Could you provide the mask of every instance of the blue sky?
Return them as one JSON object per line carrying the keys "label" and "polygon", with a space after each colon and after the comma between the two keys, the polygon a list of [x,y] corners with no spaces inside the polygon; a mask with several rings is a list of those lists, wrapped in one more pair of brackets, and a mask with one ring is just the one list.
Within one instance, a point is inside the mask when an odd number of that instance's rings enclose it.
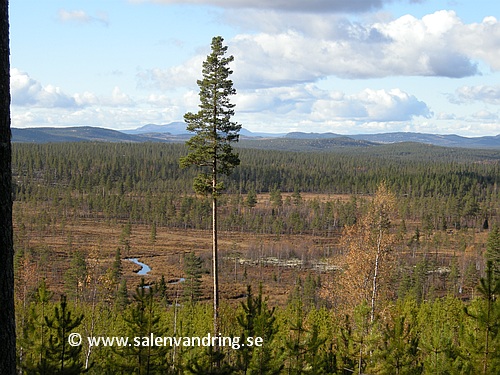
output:
{"label": "blue sky", "polygon": [[184,112],[197,111],[198,101],[197,79],[201,78],[201,64],[210,50],[211,37],[221,35],[234,58],[232,79],[238,94],[231,99],[236,105],[235,120],[251,131],[280,133],[289,131],[326,132],[349,134],[406,131],[475,136],[500,134],[500,2],[487,0],[258,0],[25,0],[10,2],[12,127],[65,126],[90,125],[120,130],[136,128],[148,123],[165,124],[183,119]]}

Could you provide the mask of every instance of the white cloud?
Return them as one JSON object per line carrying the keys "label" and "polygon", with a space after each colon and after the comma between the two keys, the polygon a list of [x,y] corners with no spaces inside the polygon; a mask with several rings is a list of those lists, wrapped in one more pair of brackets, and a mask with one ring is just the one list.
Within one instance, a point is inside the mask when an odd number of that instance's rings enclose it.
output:
{"label": "white cloud", "polygon": [[85,92],[81,94],[77,93],[73,95],[75,101],[79,107],[81,107],[99,104],[99,98],[93,93],[89,92]]}
{"label": "white cloud", "polygon": [[93,106],[126,107],[136,106],[135,101],[128,95],[122,92],[119,87],[115,87],[112,91],[111,95],[98,97],[96,94],[90,92],[78,93],[71,95],[66,93],[59,87],[50,84],[44,85],[32,77],[27,73],[15,68],[11,68],[11,95],[13,106],[47,108],[63,108],[72,109]]}
{"label": "white cloud", "polygon": [[238,111],[248,113],[288,113],[292,112],[305,113],[310,113],[313,103],[321,97],[325,97],[327,93],[317,88],[311,84],[306,85],[297,85],[293,87],[285,87],[269,88],[250,90],[243,90],[235,96],[234,101],[237,107]]}
{"label": "white cloud", "polygon": [[399,89],[385,90],[381,90],[365,89],[359,93],[352,95],[347,95],[340,97],[336,94],[327,98],[319,100],[313,105],[311,118],[316,121],[327,121],[330,119],[340,120],[347,119],[358,121],[377,122],[409,121],[414,117],[420,116],[426,118],[431,117],[432,113],[426,104],[415,97],[404,92]]}
{"label": "white cloud", "polygon": [[[12,105],[11,114],[13,127],[62,126],[89,125],[120,129],[137,127],[142,124],[155,122],[162,123],[175,121],[182,117],[185,111],[186,98],[177,99],[153,95],[147,98],[135,99],[125,93],[118,87],[114,87],[109,95],[97,95],[91,92],[86,92],[69,95],[62,89],[53,85],[45,85],[33,78],[27,73],[15,68],[11,68],[11,91]],[[162,108],[160,104],[166,104]]]}
{"label": "white cloud", "polygon": [[484,109],[470,113],[466,113],[462,115],[450,114],[439,114],[434,118],[439,122],[433,121],[429,121],[415,122],[414,126],[417,131],[432,133],[435,133],[437,128],[441,134],[458,134],[466,136],[474,136],[495,135],[499,133],[500,125],[500,113]]}
{"label": "white cloud", "polygon": [[[408,15],[387,23],[380,23],[372,26],[381,34],[392,41],[381,46],[383,50],[383,59],[379,62],[388,74],[391,70],[398,75],[441,76],[456,78],[474,75],[478,73],[477,67],[471,50],[456,38],[466,27],[453,11],[440,11],[426,16],[421,19]],[[486,34],[477,37],[485,38]]]}
{"label": "white cloud", "polygon": [[248,90],[242,91],[233,99],[238,113],[256,113],[265,114],[270,117],[277,115],[288,115],[292,117],[298,117],[316,122],[335,120],[369,121],[376,122],[407,121],[418,116],[426,118],[431,117],[431,112],[427,105],[413,96],[398,89],[386,90],[380,90],[366,89],[351,96],[339,91],[329,92],[318,88],[310,83],[305,85],[297,85],[291,88],[275,88]]}
{"label": "white cloud", "polygon": [[490,104],[496,105],[500,105],[500,86],[478,85],[480,86],[463,86],[457,89],[454,95],[449,97],[449,100],[453,103],[459,104],[464,103],[469,103],[477,101],[484,102]]}
{"label": "white cloud", "polygon": [[[460,42],[459,37],[465,29],[470,29],[459,20],[455,13],[443,11],[420,19],[408,15],[389,22],[363,25],[342,19],[336,19],[336,27],[321,27],[311,30],[311,14],[305,28],[300,24],[280,33],[239,34],[230,43],[230,50],[235,56],[235,76],[240,76],[245,85],[285,85],[297,82],[310,82],[328,76],[336,76],[344,78],[362,78],[396,76],[430,76],[463,77],[479,74],[475,59],[488,57],[487,52],[480,54],[477,47]],[[482,39],[490,38],[490,34],[481,32],[476,37]]]}
{"label": "white cloud", "polygon": [[[395,76],[432,76],[456,78],[479,75],[478,61],[484,61],[493,70],[500,69],[500,24],[493,18],[487,18],[480,24],[464,24],[453,11],[440,11],[418,19],[410,15],[393,20],[361,24],[336,16],[305,15],[302,21],[295,14],[289,17],[275,12],[269,13],[276,28],[268,26],[269,32],[240,34],[227,41],[228,53],[236,56],[232,66],[234,73],[233,79],[237,89],[283,87],[312,82],[331,76],[349,79],[376,78]],[[181,65],[167,69],[153,68],[143,72],[138,77],[141,86],[169,89],[185,86],[192,87],[201,74],[201,64],[206,55],[198,55]],[[252,17],[256,24],[268,24],[264,17],[269,14],[265,12],[263,18]],[[325,22],[325,16],[330,22]]]}
{"label": "white cloud", "polygon": [[31,108],[27,109],[13,106],[11,115],[13,127],[19,128],[48,126],[61,127],[86,125],[116,129],[122,130],[135,128],[148,123],[156,123],[160,124],[175,121],[182,119],[183,112],[181,113],[174,107],[158,108],[136,107],[105,107],[96,106],[90,107],[72,109],[58,108]]}
{"label": "white cloud", "polygon": [[160,107],[158,108],[164,107],[171,106],[173,101],[171,97],[166,95],[151,94],[147,97],[146,102],[149,104],[154,107]]}
{"label": "white cloud", "polygon": [[71,96],[63,92],[61,88],[51,85],[44,86],[39,82],[31,77],[26,73],[19,70],[14,67],[11,71],[11,90],[12,104],[22,106],[35,106],[52,108],[57,107],[77,107],[78,105],[77,101]]}
{"label": "white cloud", "polygon": [[494,113],[487,110],[480,110],[472,115],[473,118],[481,121],[486,120],[498,120],[499,118],[497,113]]}
{"label": "white cloud", "polygon": [[103,100],[103,104],[106,105],[116,107],[130,107],[135,105],[135,103],[133,99],[128,95],[122,92],[119,87],[114,87],[111,97],[107,99]]}
{"label": "white cloud", "polygon": [[65,9],[60,9],[58,13],[58,20],[64,23],[89,24],[94,23],[98,23],[105,26],[109,26],[109,22],[107,13],[103,12],[99,12],[96,16],[91,16],[86,12],[82,10],[74,10],[70,11]]}
{"label": "white cloud", "polygon": [[460,25],[454,34],[454,38],[452,42],[458,45],[462,50],[462,52],[486,62],[493,71],[500,71],[500,24],[495,17],[485,17],[482,23],[475,23],[468,25]]}

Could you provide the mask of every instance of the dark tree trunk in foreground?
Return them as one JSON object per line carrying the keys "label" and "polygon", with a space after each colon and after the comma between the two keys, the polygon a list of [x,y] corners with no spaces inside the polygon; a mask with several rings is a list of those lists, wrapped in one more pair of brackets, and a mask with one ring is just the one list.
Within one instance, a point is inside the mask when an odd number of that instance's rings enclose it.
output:
{"label": "dark tree trunk in foreground", "polygon": [[10,110],[10,80],[9,37],[8,0],[0,0],[0,51],[1,55],[0,78],[0,374],[9,375],[16,373],[16,351],[14,305],[13,244],[12,213],[12,188]]}

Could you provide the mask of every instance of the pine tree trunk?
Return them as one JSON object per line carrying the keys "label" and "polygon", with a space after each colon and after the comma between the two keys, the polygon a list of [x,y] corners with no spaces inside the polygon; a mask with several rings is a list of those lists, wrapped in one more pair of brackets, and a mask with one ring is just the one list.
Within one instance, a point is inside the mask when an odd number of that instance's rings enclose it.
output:
{"label": "pine tree trunk", "polygon": [[10,122],[10,76],[8,0],[0,0],[0,7],[0,116],[0,344],[0,374],[7,375],[14,375],[16,371],[16,350],[15,327],[14,300],[13,247],[12,206],[11,137]]}
{"label": "pine tree trunk", "polygon": [[213,252],[212,256],[213,260],[213,288],[214,326],[214,335],[218,335],[220,329],[219,326],[219,295],[218,272],[218,254],[217,231],[217,199],[215,195],[217,179],[216,180],[215,166],[212,180],[213,184],[212,207],[212,235],[213,239],[212,248]]}
{"label": "pine tree trunk", "polygon": [[[219,323],[219,294],[218,271],[218,254],[217,231],[217,166],[218,168],[217,161],[217,92],[215,92],[213,96],[213,117],[212,121],[214,142],[214,157],[212,163],[212,237],[213,241],[212,248],[213,252],[212,256],[213,260],[213,301],[214,315],[213,319],[214,329],[214,335],[217,336],[220,330]],[[219,350],[216,346],[215,351]]]}

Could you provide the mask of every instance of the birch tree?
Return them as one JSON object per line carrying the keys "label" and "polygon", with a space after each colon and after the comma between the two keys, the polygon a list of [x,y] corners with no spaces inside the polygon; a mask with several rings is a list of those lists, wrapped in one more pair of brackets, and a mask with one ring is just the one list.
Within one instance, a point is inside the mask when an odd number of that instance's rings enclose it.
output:
{"label": "birch tree", "polygon": [[370,320],[372,324],[375,319],[382,287],[387,285],[392,264],[391,255],[396,238],[395,234],[391,232],[391,223],[396,213],[396,198],[385,185],[381,183],[365,215],[354,225],[346,228],[342,237],[342,244],[347,252],[344,264],[344,272],[340,280],[343,297],[354,306],[365,301],[370,307]]}

